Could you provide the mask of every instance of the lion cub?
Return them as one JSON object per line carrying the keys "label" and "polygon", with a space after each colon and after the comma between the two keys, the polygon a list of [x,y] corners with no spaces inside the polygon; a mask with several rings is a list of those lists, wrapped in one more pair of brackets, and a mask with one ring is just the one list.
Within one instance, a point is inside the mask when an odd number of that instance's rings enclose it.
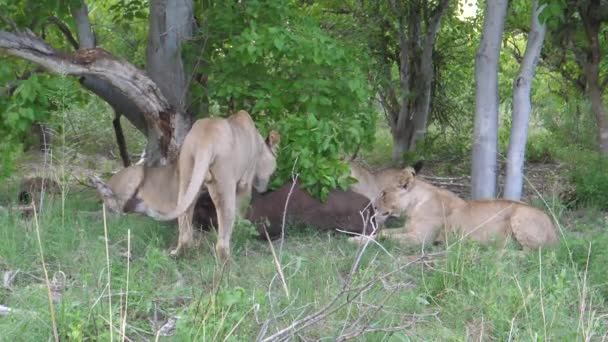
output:
{"label": "lion cub", "polygon": [[415,177],[417,169],[407,168],[401,172],[400,186],[384,191],[376,203],[377,211],[384,218],[394,214],[405,214],[408,218],[407,227],[380,231],[380,236],[389,236],[404,242],[414,244],[431,244],[435,241],[445,241],[446,233],[455,232],[462,236],[483,243],[494,241],[506,243],[510,236],[523,246],[532,249],[555,244],[557,240],[556,230],[550,218],[542,211],[520,202],[505,200],[485,200],[465,201],[452,192],[438,188]]}

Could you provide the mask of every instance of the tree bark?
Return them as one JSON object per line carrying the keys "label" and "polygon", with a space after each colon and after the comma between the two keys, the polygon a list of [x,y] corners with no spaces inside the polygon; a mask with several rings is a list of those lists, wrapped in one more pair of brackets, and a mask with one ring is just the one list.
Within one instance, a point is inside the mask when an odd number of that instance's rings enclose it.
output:
{"label": "tree bark", "polygon": [[194,22],[194,8],[192,0],[150,0],[149,34],[146,55],[147,62],[146,67],[148,75],[158,85],[169,102],[180,114],[176,117],[174,129],[175,138],[180,146],[192,123],[192,116],[187,114],[187,95],[189,83],[185,72],[181,54],[182,42],[193,38]]}
{"label": "tree bark", "polygon": [[511,200],[520,200],[522,195],[523,188],[525,151],[528,133],[529,120],[532,109],[530,96],[531,90],[531,84],[535,73],[535,69],[542,49],[546,28],[545,23],[540,24],[539,15],[546,6],[545,4],[539,7],[538,0],[533,0],[533,11],[531,21],[531,27],[525,52],[520,67],[518,75],[513,84],[513,99],[511,135],[509,143],[507,159],[507,166],[504,193],[504,198]]}
{"label": "tree bark", "polygon": [[95,36],[91,27],[90,21],[88,17],[88,8],[84,0],[80,0],[79,5],[77,6],[72,6],[71,9],[72,16],[76,24],[79,48],[94,48],[96,44]]}
{"label": "tree bark", "polygon": [[407,137],[408,141],[408,150],[413,151],[416,146],[416,142],[425,135],[428,122],[428,118],[431,108],[430,104],[432,84],[434,79],[434,71],[433,54],[438,30],[440,26],[440,22],[448,7],[449,0],[443,0],[438,4],[433,16],[427,26],[423,48],[420,58],[420,69],[417,82],[418,87],[414,110],[412,117],[410,132]]}
{"label": "tree bark", "polygon": [[484,18],[484,25],[481,40],[476,57],[475,81],[476,85],[476,110],[474,124],[471,194],[473,199],[490,199],[496,197],[497,171],[498,119],[498,107],[499,103],[498,92],[498,63],[501,45],[501,41],[507,9],[508,0],[487,0]]}
{"label": "tree bark", "polygon": [[57,52],[45,42],[29,32],[23,32],[13,33],[0,31],[0,51],[33,62],[52,72],[68,75],[91,77],[99,79],[109,84],[118,92],[122,93],[145,117],[148,129],[148,137],[158,137],[159,163],[164,164],[167,158],[174,158],[177,154],[180,146],[173,135],[174,119],[176,115],[175,109],[170,105],[156,84],[141,71],[129,63],[115,58],[104,50],[99,48],[79,50],[70,55]]}
{"label": "tree bark", "polygon": [[591,102],[591,106],[595,116],[598,128],[598,143],[600,152],[605,156],[608,156],[608,120],[603,103],[603,90],[602,85],[608,80],[600,81],[600,73],[601,53],[599,35],[602,22],[600,16],[600,1],[589,1],[587,7],[580,7],[579,10],[583,23],[589,46],[588,54],[583,66],[586,78],[586,92]]}
{"label": "tree bark", "polygon": [[406,29],[404,11],[395,1],[390,2],[394,11],[398,13],[399,19],[398,29],[400,85],[401,98],[398,110],[391,110],[392,116],[390,122],[393,141],[392,159],[394,163],[402,163],[403,152],[415,150],[416,142],[425,135],[429,115],[432,84],[434,77],[433,52],[441,19],[447,11],[449,0],[441,0],[427,20],[426,31],[422,40],[422,22],[423,18],[422,1],[411,2],[407,19],[408,27],[408,35]]}

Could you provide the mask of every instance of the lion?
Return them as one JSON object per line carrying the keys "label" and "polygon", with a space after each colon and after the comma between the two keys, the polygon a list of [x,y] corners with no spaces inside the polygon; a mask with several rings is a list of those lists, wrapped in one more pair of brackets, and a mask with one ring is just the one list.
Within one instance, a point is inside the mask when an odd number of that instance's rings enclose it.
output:
{"label": "lion", "polygon": [[482,243],[494,241],[506,243],[511,236],[524,247],[531,249],[553,245],[558,241],[554,225],[546,213],[522,202],[506,200],[477,200],[465,201],[452,192],[438,188],[419,179],[414,169],[407,168],[402,171],[398,187],[385,190],[375,204],[380,216],[379,221],[388,216],[404,214],[408,217],[407,227],[380,231],[379,236],[389,236],[408,244],[425,245],[435,242],[444,242],[448,233],[454,232]]}
{"label": "lion", "polygon": [[[385,189],[397,186],[401,175],[402,169],[389,167],[372,173],[357,163],[351,161],[350,164],[351,176],[358,181],[350,186],[350,190],[358,193],[366,197],[371,201],[376,200],[382,191]],[[422,165],[422,162],[418,162],[414,167],[416,168]]]}
{"label": "lion", "polygon": [[[178,189],[176,207],[169,211],[161,212],[147,212],[146,214],[158,220],[170,220],[178,218],[179,234],[177,246],[171,251],[171,255],[178,255],[185,248],[193,244],[192,219],[194,206],[204,184],[215,206],[218,220],[218,240],[216,244],[216,250],[221,260],[227,260],[230,255],[230,239],[235,218],[237,205],[250,197],[252,185],[258,192],[266,192],[270,178],[276,168],[276,159],[280,137],[279,132],[271,131],[265,141],[261,136],[249,114],[242,110],[226,118],[208,118],[197,120],[186,136],[180,150],[177,162],[177,171]],[[150,176],[145,175],[142,184],[153,181]]]}
{"label": "lion", "polygon": [[[91,178],[91,182],[97,190],[103,201],[108,212],[114,214],[139,213],[153,218],[159,213],[171,211],[177,204],[178,183],[177,178],[177,170],[174,164],[169,164],[163,166],[151,167],[140,165],[133,165],[122,169],[112,176],[107,183],[95,177]],[[215,213],[215,208],[208,193],[203,193],[197,201],[193,221],[196,226],[200,226],[204,230],[210,230],[218,225]]]}

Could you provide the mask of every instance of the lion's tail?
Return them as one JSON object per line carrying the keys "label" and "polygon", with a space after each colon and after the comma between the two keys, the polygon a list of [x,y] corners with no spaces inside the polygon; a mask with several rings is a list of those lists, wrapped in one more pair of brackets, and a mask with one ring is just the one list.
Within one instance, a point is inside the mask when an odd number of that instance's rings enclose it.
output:
{"label": "lion's tail", "polygon": [[182,197],[178,198],[177,207],[168,213],[158,218],[161,220],[172,220],[183,214],[190,206],[194,201],[202,186],[205,178],[209,170],[211,162],[212,162],[213,154],[211,150],[206,150],[205,152],[199,153],[195,156],[195,158],[190,181],[185,193]]}

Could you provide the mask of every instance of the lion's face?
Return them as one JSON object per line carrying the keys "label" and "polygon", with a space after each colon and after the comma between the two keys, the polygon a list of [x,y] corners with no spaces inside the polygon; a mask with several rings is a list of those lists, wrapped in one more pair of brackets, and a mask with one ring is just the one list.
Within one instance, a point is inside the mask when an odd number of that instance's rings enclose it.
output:
{"label": "lion's face", "polygon": [[398,186],[386,189],[382,193],[375,203],[376,209],[380,216],[385,218],[391,216],[398,216],[416,203],[414,196],[411,194],[415,184],[415,169],[408,167],[400,171],[397,180]]}
{"label": "lion's face", "polygon": [[271,131],[268,136],[262,153],[256,165],[256,169],[253,181],[253,186],[257,192],[262,193],[267,190],[269,181],[277,166],[276,159],[280,137],[279,133],[275,131]]}
{"label": "lion's face", "polygon": [[388,217],[394,215],[398,212],[398,207],[397,205],[399,197],[397,192],[399,191],[397,187],[392,189],[389,189],[382,192],[380,196],[376,202],[376,208],[378,213],[383,217]]}

